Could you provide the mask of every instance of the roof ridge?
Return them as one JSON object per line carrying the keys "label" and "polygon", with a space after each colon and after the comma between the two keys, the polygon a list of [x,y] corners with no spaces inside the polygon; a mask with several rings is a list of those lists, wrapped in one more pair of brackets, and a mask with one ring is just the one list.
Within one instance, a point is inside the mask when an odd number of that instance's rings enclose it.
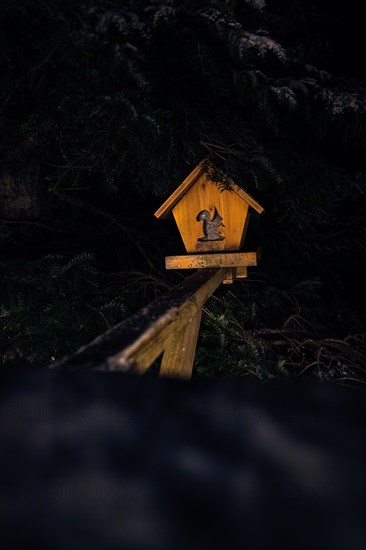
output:
{"label": "roof ridge", "polygon": [[[202,173],[208,173],[204,166],[206,158],[195,167],[185,179],[166,200],[154,214],[158,218],[165,218],[169,217],[171,211],[183,196],[195,182]],[[233,190],[239,197],[245,201],[256,211],[260,214],[264,212],[264,208],[243,189],[231,180],[232,184]]]}

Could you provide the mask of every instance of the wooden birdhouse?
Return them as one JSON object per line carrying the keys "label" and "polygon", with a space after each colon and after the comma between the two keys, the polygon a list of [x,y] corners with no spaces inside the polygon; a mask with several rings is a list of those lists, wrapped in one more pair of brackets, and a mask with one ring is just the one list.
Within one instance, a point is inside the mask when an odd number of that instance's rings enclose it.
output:
{"label": "wooden birdhouse", "polygon": [[[245,267],[249,265],[256,265],[257,259],[256,253],[238,253],[244,242],[251,208],[260,214],[265,210],[248,193],[231,181],[230,188],[222,190],[218,184],[211,181],[207,172],[205,163],[201,162],[155,213],[155,217],[164,219],[174,217],[179,230],[188,255],[170,257],[166,258],[166,268],[171,269],[178,269],[204,267]],[[251,258],[245,257],[251,254]]]}

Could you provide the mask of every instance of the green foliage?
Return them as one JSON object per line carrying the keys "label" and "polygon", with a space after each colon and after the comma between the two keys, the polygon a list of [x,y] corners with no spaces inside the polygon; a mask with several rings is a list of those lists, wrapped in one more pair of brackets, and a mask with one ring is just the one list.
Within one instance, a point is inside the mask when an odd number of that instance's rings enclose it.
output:
{"label": "green foliage", "polygon": [[18,261],[9,262],[0,273],[0,347],[3,352],[2,364],[20,363],[40,365],[49,363],[72,351],[108,329],[126,316],[127,310],[123,293],[114,296],[108,295],[102,287],[102,276],[95,267],[93,255],[89,253],[82,253],[69,260],[59,255],[49,255],[37,261],[22,262]]}
{"label": "green foliage", "polygon": [[[365,336],[362,332],[363,324],[351,327],[349,313],[339,303],[329,311],[321,294],[322,286],[318,280],[307,280],[297,284],[291,288],[284,290],[268,286],[264,288],[249,282],[243,284],[237,283],[237,287],[234,291],[224,292],[211,298],[207,304],[200,334],[196,362],[197,375],[209,379],[250,376],[264,380],[275,377],[302,376],[318,377],[323,380],[343,380],[354,381],[366,379],[366,359]],[[353,337],[343,337],[344,331],[351,328],[360,334]]]}

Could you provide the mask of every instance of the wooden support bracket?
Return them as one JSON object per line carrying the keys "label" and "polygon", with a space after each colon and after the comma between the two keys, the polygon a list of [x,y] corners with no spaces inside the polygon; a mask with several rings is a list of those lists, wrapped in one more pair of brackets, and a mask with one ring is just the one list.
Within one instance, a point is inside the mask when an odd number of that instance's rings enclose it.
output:
{"label": "wooden support bracket", "polygon": [[231,284],[237,279],[242,279],[247,278],[247,267],[236,267],[232,268],[228,268],[227,278],[223,281],[223,284]]}
{"label": "wooden support bracket", "polygon": [[228,268],[227,276],[223,282],[223,284],[231,284],[235,281],[237,274],[237,268],[235,267],[233,268]]}

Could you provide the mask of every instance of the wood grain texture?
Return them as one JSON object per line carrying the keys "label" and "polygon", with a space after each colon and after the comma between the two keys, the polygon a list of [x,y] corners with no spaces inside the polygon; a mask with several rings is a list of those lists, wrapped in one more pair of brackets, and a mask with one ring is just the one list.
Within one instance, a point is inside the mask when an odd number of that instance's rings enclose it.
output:
{"label": "wood grain texture", "polygon": [[[188,253],[199,252],[230,251],[239,250],[242,242],[242,237],[248,212],[249,205],[235,193],[227,190],[222,191],[213,183],[207,179],[206,174],[202,173],[173,209],[173,214],[186,249]],[[209,211],[212,220],[216,210],[223,219],[224,227],[219,228],[224,240],[220,241],[198,241],[203,235],[203,223],[196,220],[197,214],[203,210]]]}
{"label": "wood grain texture", "polygon": [[227,275],[224,281],[223,282],[224,285],[231,284],[233,284],[235,281],[237,272],[237,268],[235,266],[234,268],[228,269]]}
{"label": "wood grain texture", "polygon": [[143,374],[165,349],[167,354],[163,359],[162,375],[188,379],[191,373],[203,304],[223,281],[227,275],[227,268],[210,270],[201,270],[186,279],[176,287],[129,318],[97,338],[89,344],[80,348],[76,353],[50,366],[51,369],[72,370],[85,370],[122,371]]}
{"label": "wood grain texture", "polygon": [[[171,211],[189,189],[193,185],[200,175],[205,174],[204,161],[202,161],[197,166],[168,198],[158,210],[153,214],[158,218],[167,218],[171,217]],[[256,211],[260,214],[264,212],[264,208],[252,197],[247,192],[232,181],[230,180],[231,191],[235,193]]]}
{"label": "wood grain texture", "polygon": [[187,319],[182,319],[175,327],[174,331],[171,336],[167,341],[160,368],[159,375],[165,377],[171,377],[185,379],[190,379],[192,372],[198,336],[202,313],[202,306],[192,315]]}
{"label": "wood grain texture", "polygon": [[187,177],[180,185],[168,198],[163,204],[155,213],[155,217],[165,219],[171,217],[171,211],[177,203],[195,181],[199,177],[203,170],[201,162]]}
{"label": "wood grain texture", "polygon": [[256,266],[258,263],[258,259],[259,252],[218,253],[214,254],[203,254],[172,256],[165,257],[165,265],[166,269],[200,269],[228,267],[241,267]]}
{"label": "wood grain texture", "polygon": [[247,267],[242,267],[244,266],[237,268],[236,277],[238,279],[242,279],[247,278],[248,274],[248,272]]}
{"label": "wood grain texture", "polygon": [[244,227],[242,233],[239,249],[241,249],[243,246],[247,232],[248,227],[251,215],[251,212],[249,208],[248,209],[247,215],[244,222]]}
{"label": "wood grain texture", "polygon": [[262,214],[264,212],[264,208],[243,189],[237,185],[233,182],[232,181],[231,185],[234,192],[251,206],[258,214]]}

